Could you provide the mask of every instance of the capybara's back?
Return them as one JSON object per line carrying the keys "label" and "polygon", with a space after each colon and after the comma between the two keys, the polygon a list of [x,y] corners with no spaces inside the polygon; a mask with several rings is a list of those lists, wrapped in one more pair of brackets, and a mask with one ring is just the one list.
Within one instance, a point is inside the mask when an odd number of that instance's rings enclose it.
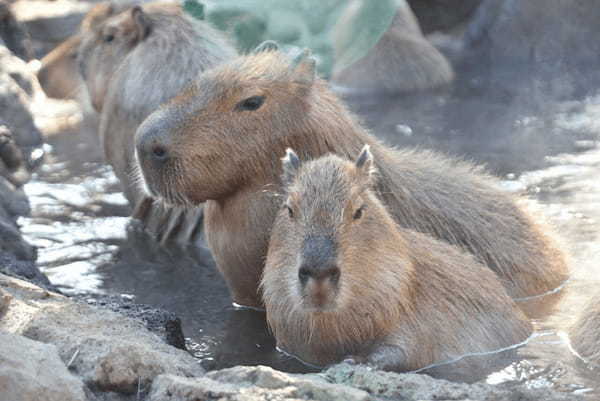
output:
{"label": "capybara's back", "polygon": [[438,363],[450,362],[467,354],[496,351],[525,341],[531,333],[530,324],[493,273],[462,250],[430,237],[398,226],[372,191],[374,181],[371,154],[366,146],[354,164],[331,155],[303,164],[291,149],[284,160],[284,181],[286,186],[281,200],[283,204],[274,225],[261,287],[269,323],[281,348],[308,362],[323,365],[337,362],[348,356],[392,370],[414,370]]}
{"label": "capybara's back", "polygon": [[600,365],[600,295],[596,295],[586,304],[576,322],[570,330],[570,338],[573,349],[584,359],[596,365]]}
{"label": "capybara's back", "polygon": [[349,3],[333,30],[332,37],[336,61],[334,68],[332,81],[342,89],[354,93],[387,93],[419,91],[437,88],[449,84],[454,78],[454,72],[449,62],[422,34],[419,24],[406,1],[400,1],[396,13],[387,29],[371,49],[364,49],[364,55],[348,66],[341,63],[348,53],[356,52],[355,33],[359,25],[369,22],[360,20],[361,8],[366,6],[365,2],[354,1]]}

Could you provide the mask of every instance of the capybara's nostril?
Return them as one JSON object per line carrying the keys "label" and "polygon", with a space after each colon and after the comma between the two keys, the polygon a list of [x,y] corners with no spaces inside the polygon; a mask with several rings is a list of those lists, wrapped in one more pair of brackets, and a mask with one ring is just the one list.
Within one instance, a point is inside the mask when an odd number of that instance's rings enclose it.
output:
{"label": "capybara's nostril", "polygon": [[151,152],[152,156],[155,160],[163,161],[167,159],[168,157],[168,152],[166,148],[164,146],[160,145],[154,145],[152,148]]}
{"label": "capybara's nostril", "polygon": [[330,279],[331,280],[335,282],[339,280],[340,274],[341,273],[340,270],[337,266],[332,266],[326,272],[326,273]]}
{"label": "capybara's nostril", "polygon": [[301,267],[298,274],[301,282],[304,283],[311,277],[311,273],[310,269],[305,267]]}
{"label": "capybara's nostril", "polygon": [[333,265],[321,266],[308,266],[304,265],[300,267],[298,272],[298,276],[300,280],[303,284],[307,282],[309,278],[317,280],[324,280],[328,279],[334,282],[338,282],[340,275],[340,270],[337,266]]}

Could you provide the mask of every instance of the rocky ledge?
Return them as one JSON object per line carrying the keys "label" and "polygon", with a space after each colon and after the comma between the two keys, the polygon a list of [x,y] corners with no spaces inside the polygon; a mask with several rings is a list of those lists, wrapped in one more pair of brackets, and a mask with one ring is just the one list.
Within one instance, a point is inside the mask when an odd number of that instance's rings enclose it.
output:
{"label": "rocky ledge", "polygon": [[250,367],[242,366],[206,373],[191,354],[167,344],[164,337],[150,331],[141,320],[53,292],[20,279],[0,274],[0,391],[3,400],[18,401],[24,400],[65,401],[75,400],[106,401],[144,400],[149,401],[244,400],[252,401],[285,400],[353,401],[380,400],[574,400],[576,396],[547,389],[529,389],[519,386],[494,386],[483,383],[469,384],[452,383],[417,374],[400,374],[378,371],[369,367],[344,364],[334,366],[319,374],[287,374],[264,366]]}

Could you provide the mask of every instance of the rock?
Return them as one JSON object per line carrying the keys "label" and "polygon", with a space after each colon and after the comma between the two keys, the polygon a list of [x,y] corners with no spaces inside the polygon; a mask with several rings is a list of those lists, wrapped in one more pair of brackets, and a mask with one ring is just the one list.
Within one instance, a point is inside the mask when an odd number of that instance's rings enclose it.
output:
{"label": "rock", "polygon": [[89,304],[117,312],[123,315],[140,321],[145,325],[147,329],[161,337],[166,343],[180,349],[186,350],[184,334],[181,325],[181,320],[174,313],[147,305],[134,303],[132,299],[116,295],[108,295],[93,294],[89,295],[81,295],[75,297]]}
{"label": "rock", "polygon": [[250,400],[254,401],[281,400],[306,400],[331,401],[335,400],[354,401],[365,401],[373,399],[369,394],[361,390],[342,385],[333,384],[329,383],[315,375],[293,375],[277,371],[271,368],[262,366],[254,367],[240,366],[208,373],[205,377],[189,379],[168,375],[159,376],[153,384],[149,397],[149,401],[186,401],[212,399],[227,400]]}
{"label": "rock", "polygon": [[36,249],[30,245],[24,240],[15,224],[8,218],[2,208],[0,208],[0,253],[12,255],[15,260],[32,261],[36,259]]}
{"label": "rock", "polygon": [[33,261],[19,260],[12,254],[5,252],[0,252],[0,273],[4,274],[24,280],[50,291],[58,292],[56,287],[51,284],[46,275],[42,273]]}
{"label": "rock", "polygon": [[305,400],[329,401],[338,400],[354,401],[363,400],[401,400],[405,401],[428,400],[462,400],[527,401],[531,400],[560,401],[583,399],[579,396],[557,392],[550,389],[529,389],[523,386],[496,386],[483,383],[473,384],[454,383],[435,379],[423,374],[401,374],[378,371],[365,366],[342,364],[334,366],[320,374],[287,374],[264,366],[250,367],[241,366],[207,373],[203,378],[187,378],[170,375],[159,375],[153,383],[149,396],[149,401],[177,401],[214,400],[230,401]]}
{"label": "rock", "polygon": [[25,92],[29,96],[33,96],[37,84],[35,75],[28,64],[14,54],[6,46],[0,46],[0,70],[8,74]]}
{"label": "rock", "polygon": [[42,142],[42,135],[34,123],[29,107],[30,98],[27,94],[8,73],[4,71],[4,67],[0,63],[0,118],[2,125],[6,125],[11,132],[15,142],[24,154],[26,160],[29,161],[31,153],[35,147],[41,146]]}
{"label": "rock", "polygon": [[19,216],[27,216],[30,212],[30,207],[28,199],[22,189],[17,189],[13,184],[3,177],[0,176],[0,207],[6,211],[10,217],[15,218]]}
{"label": "rock", "polygon": [[446,31],[455,28],[470,18],[482,1],[483,0],[463,0],[458,2],[445,0],[407,0],[410,6],[419,21],[419,23],[425,34],[437,31]]}
{"label": "rock", "polygon": [[186,377],[202,375],[203,371],[198,362],[188,353],[165,344],[158,336],[150,332],[139,322],[110,311],[75,302],[61,295],[46,291],[36,286],[4,275],[0,275],[0,289],[13,297],[0,323],[0,330],[22,335],[31,339],[55,345],[62,360],[68,362],[73,373],[80,377],[89,388],[99,392],[113,392],[127,395],[147,391],[155,377],[161,374],[172,374]]}
{"label": "rock", "polygon": [[23,25],[15,17],[6,1],[0,0],[0,41],[12,52],[23,60],[28,61],[33,57],[32,45],[29,35]]}
{"label": "rock", "polygon": [[478,383],[472,384],[456,383],[438,379],[422,374],[402,374],[378,371],[365,366],[357,366],[345,364],[339,364],[328,369],[322,375],[330,382],[359,388],[379,398],[410,401],[425,400],[474,400],[515,401],[534,401],[538,400],[553,401],[571,401],[583,399],[583,397],[568,393],[563,393],[548,389],[530,389],[524,386],[515,385],[507,386]]}
{"label": "rock", "polygon": [[570,96],[596,87],[590,80],[597,83],[600,79],[597,63],[600,52],[600,41],[592,39],[600,36],[600,9],[596,0],[565,1],[561,0],[485,0],[474,15],[468,30],[466,46],[468,50],[467,56],[460,69],[474,76],[476,81],[507,91],[528,91],[532,89],[549,91],[558,95]]}
{"label": "rock", "polygon": [[[26,161],[23,155],[23,153],[14,140],[11,132],[6,125],[2,125],[0,120],[0,176],[6,178],[10,183],[16,187],[20,187],[30,179],[31,175],[26,166]],[[28,202],[24,202],[27,204],[27,210],[29,209]]]}
{"label": "rock", "polygon": [[15,2],[11,7],[14,14],[18,21],[24,24],[33,39],[38,39],[49,41],[60,41],[65,39],[75,33],[79,27],[81,21],[85,15],[92,7],[94,2],[71,0],[57,0],[50,3],[43,0],[21,0]]}
{"label": "rock", "polygon": [[70,0],[45,1],[39,0],[20,0],[11,6],[16,18],[24,24],[32,39],[37,41],[58,43],[68,38],[76,32],[82,19],[93,4],[89,2],[81,2]]}
{"label": "rock", "polygon": [[45,344],[27,339],[21,336],[0,332],[0,392],[2,400],[13,401],[86,401],[83,383],[69,372],[63,362],[58,355],[56,347],[50,344]]}

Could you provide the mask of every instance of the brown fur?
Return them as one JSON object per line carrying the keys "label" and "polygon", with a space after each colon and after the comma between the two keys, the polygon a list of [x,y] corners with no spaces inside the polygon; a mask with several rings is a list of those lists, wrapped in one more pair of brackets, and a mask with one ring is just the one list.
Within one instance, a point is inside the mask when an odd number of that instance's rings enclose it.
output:
{"label": "brown fur", "polygon": [[80,45],[82,36],[92,31],[99,25],[111,16],[126,9],[131,7],[135,2],[130,2],[114,3],[106,2],[95,5],[86,15],[81,23],[80,31],[59,45],[42,58],[40,70],[38,72],[38,79],[45,93],[50,97],[64,99],[71,99],[77,97],[79,89],[83,83],[79,74],[76,58],[78,49]]}
{"label": "brown fur", "polygon": [[596,295],[583,309],[582,313],[570,331],[571,343],[573,347],[582,358],[597,365],[600,365],[600,295]]}
{"label": "brown fur", "polygon": [[149,3],[142,6],[142,12],[133,7],[117,13],[109,8],[110,16],[90,29],[83,29],[78,59],[81,71],[93,105],[100,114],[99,134],[106,158],[113,167],[130,202],[137,205],[137,216],[154,216],[150,231],[176,231],[179,225],[197,225],[200,213],[196,210],[188,212],[173,209],[144,211],[140,204],[148,205],[136,181],[133,138],[138,125],[161,104],[177,94],[199,73],[233,57],[237,53],[223,35],[202,21],[198,21],[183,13],[180,5],[168,3]]}
{"label": "brown fur", "polygon": [[[171,203],[197,204],[206,201],[205,226],[207,239],[218,266],[228,283],[236,302],[249,305],[260,305],[257,288],[264,264],[269,234],[280,203],[274,194],[281,190],[279,156],[288,147],[297,149],[302,158],[315,158],[330,152],[346,157],[356,154],[365,143],[370,145],[381,177],[376,186],[381,198],[395,220],[404,227],[425,233],[463,247],[496,272],[512,296],[519,297],[543,293],[558,286],[567,276],[567,267],[561,252],[515,202],[514,197],[498,189],[496,180],[484,173],[481,168],[428,151],[390,149],[371,136],[331,92],[324,81],[314,78],[314,64],[308,59],[292,62],[279,52],[270,51],[245,56],[202,74],[193,86],[148,117],[136,134],[137,149],[140,165],[147,185],[153,193]],[[143,152],[150,138],[168,149],[171,158],[158,169]],[[236,109],[239,102],[256,95],[265,95],[264,105],[256,111],[240,111]]]}
{"label": "brown fur", "polygon": [[[423,35],[416,19],[409,6],[403,0],[388,29],[369,51],[351,65],[335,64],[332,81],[343,88],[358,93],[381,92],[393,93],[424,90],[437,88],[448,84],[454,79],[454,72],[449,62]],[[343,56],[343,50],[353,46],[347,41],[355,40],[353,28],[362,21],[356,21],[363,3],[358,0],[349,4],[333,30],[333,40],[336,60]]]}
{"label": "brown fur", "polygon": [[[370,189],[372,179],[369,165],[361,167],[335,156],[327,156],[302,164],[293,174],[284,196],[293,213],[283,208],[279,213],[274,225],[261,286],[269,324],[275,335],[278,346],[308,362],[321,365],[337,362],[350,354],[384,368],[398,370],[412,370],[455,359],[468,353],[493,351],[525,341],[531,333],[531,326],[523,314],[507,294],[496,276],[468,254],[457,248],[414,231],[400,228]],[[341,272],[338,279],[327,289],[329,300],[327,307],[308,307],[312,298],[307,285],[319,281],[311,278],[303,287],[299,278],[299,266],[305,256],[302,243],[316,234],[332,238],[335,250],[335,262]]]}

